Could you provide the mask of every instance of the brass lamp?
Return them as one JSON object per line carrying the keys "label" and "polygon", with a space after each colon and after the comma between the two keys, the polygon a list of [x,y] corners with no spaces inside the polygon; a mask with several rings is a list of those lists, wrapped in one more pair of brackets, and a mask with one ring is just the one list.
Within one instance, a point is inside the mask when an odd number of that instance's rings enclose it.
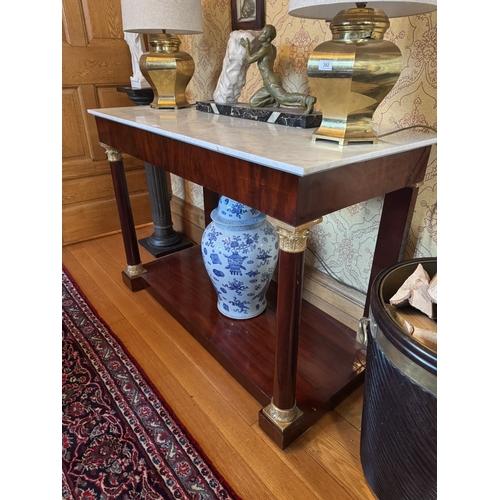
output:
{"label": "brass lamp", "polygon": [[388,17],[400,17],[418,14],[436,10],[436,0],[380,0],[372,2],[356,3],[343,0],[289,0],[289,14],[296,17],[329,20],[333,39],[323,43],[314,49],[309,58],[307,70],[311,87],[317,98],[323,114],[322,123],[312,136],[314,140],[323,139],[337,142],[341,146],[354,142],[377,143],[378,139],[372,128],[372,118],[376,109],[398,80],[402,65],[402,56],[398,46],[382,38],[390,25]]}
{"label": "brass lamp", "polygon": [[180,43],[179,34],[194,34],[203,32],[203,25],[201,0],[121,0],[123,28],[124,32],[149,34],[149,41],[152,51],[142,54],[139,63],[141,72],[153,90],[154,98],[150,105],[154,108],[182,108],[191,106],[185,95],[186,88],[194,73],[195,65],[192,57],[187,53],[180,51]]}

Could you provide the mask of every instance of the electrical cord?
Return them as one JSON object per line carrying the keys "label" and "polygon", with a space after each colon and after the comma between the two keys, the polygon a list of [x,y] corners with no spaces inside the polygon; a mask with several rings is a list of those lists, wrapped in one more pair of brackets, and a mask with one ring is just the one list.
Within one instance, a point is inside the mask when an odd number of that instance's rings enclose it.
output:
{"label": "electrical cord", "polygon": [[428,129],[434,132],[435,133],[437,133],[437,129],[427,125],[414,125],[412,126],[406,127],[389,132],[378,136],[380,138],[390,135],[400,132],[416,128],[421,128]]}
{"label": "electrical cord", "polygon": [[364,295],[366,294],[366,291],[361,290],[340,280],[333,272],[320,256],[307,246],[307,249],[322,266],[325,270],[328,276],[339,284],[357,292]]}

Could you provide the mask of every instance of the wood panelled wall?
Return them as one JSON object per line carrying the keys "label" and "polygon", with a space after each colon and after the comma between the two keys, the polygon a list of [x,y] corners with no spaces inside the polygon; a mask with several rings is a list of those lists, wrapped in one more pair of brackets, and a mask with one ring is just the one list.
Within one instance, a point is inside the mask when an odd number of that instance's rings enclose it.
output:
{"label": "wood panelled wall", "polygon": [[[92,2],[88,0],[63,0],[62,73],[62,241],[63,245],[85,240],[119,230],[119,223],[108,162],[104,151],[98,140],[94,117],[87,113],[88,109],[134,105],[125,94],[117,91],[116,87],[129,86],[132,69],[129,48],[123,37],[121,22],[120,0],[104,0],[100,2]],[[137,225],[151,222],[151,214],[143,161],[124,155],[124,161],[135,221]]]}

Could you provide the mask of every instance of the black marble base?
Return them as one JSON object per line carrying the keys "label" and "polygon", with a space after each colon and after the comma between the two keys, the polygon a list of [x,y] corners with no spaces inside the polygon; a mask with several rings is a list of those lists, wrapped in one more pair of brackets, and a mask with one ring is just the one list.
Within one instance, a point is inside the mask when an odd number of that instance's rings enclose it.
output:
{"label": "black marble base", "polygon": [[316,128],[321,125],[322,117],[322,113],[314,112],[306,115],[301,108],[279,108],[273,107],[253,108],[248,104],[244,103],[226,104],[218,104],[213,101],[198,101],[195,108],[200,111],[234,117],[300,128]]}
{"label": "black marble base", "polygon": [[180,240],[170,245],[166,246],[155,246],[150,244],[150,237],[144,238],[139,240],[138,243],[144,248],[152,255],[156,258],[158,258],[193,246],[193,243],[180,233],[176,233],[180,236]]}

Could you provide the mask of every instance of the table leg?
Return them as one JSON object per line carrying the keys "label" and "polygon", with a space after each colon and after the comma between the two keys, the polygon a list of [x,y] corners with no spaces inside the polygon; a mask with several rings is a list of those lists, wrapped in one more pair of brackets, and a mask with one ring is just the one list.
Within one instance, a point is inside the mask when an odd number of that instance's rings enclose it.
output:
{"label": "table leg", "polygon": [[319,223],[323,219],[319,219],[298,227],[292,227],[281,223],[277,229],[280,248],[276,321],[276,341],[273,395],[270,404],[262,410],[262,415],[283,431],[300,417],[303,413],[298,407],[295,399],[298,355],[299,330],[302,296],[302,287],[304,268],[304,258],[310,227]]}
{"label": "table leg", "polygon": [[[405,249],[410,226],[418,193],[418,184],[400,189],[385,195],[384,202],[371,271],[368,288],[370,290],[372,282],[379,273],[386,268],[395,264],[401,260],[404,254]],[[369,295],[368,293],[363,316],[368,317],[369,313]]]}
{"label": "table leg", "polygon": [[122,276],[126,284],[134,291],[141,288],[133,280],[146,272],[141,262],[139,250],[127,184],[122,158],[121,152],[102,143],[101,144],[105,150],[109,161],[117,206],[127,262],[127,269],[123,271]]}
{"label": "table leg", "polygon": [[205,223],[205,227],[208,226],[211,221],[211,213],[213,209],[217,208],[220,196],[219,194],[210,190],[206,188],[203,188],[204,208]]}

